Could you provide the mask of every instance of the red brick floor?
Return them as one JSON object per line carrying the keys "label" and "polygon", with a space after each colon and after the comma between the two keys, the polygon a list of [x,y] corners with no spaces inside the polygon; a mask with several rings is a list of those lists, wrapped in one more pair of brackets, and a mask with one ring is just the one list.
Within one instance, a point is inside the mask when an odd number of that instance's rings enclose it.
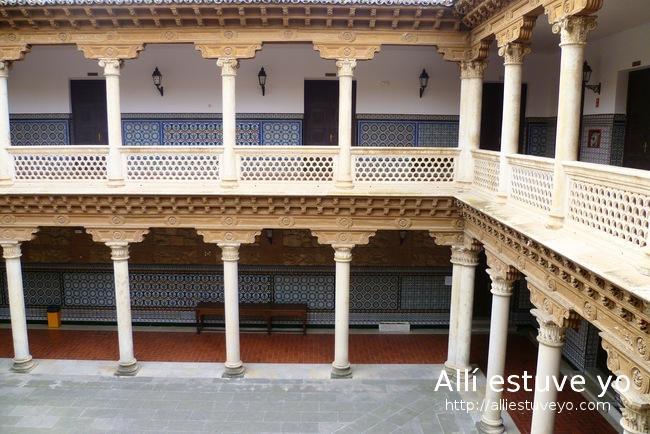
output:
{"label": "red brick floor", "polygon": [[[406,335],[350,334],[350,359],[352,363],[372,364],[387,363],[416,363],[439,364],[444,362],[447,348],[447,336],[423,334]],[[250,363],[330,363],[332,358],[334,339],[332,334],[294,334],[276,333],[269,335],[258,333],[241,333],[241,359]],[[134,343],[137,359],[144,361],[216,362],[225,360],[224,334],[216,332],[203,333],[140,331],[134,333]],[[33,329],[29,331],[30,348],[33,356],[38,359],[116,360],[118,356],[117,337],[114,331],[61,330]],[[597,411],[566,411],[556,416],[555,434],[616,433],[613,429]],[[520,374],[525,370],[534,375],[537,353],[536,346],[522,335],[510,335],[505,375]],[[477,335],[473,337],[472,358],[485,372],[487,363],[487,335]],[[530,433],[531,411],[517,411],[509,413],[522,433]],[[0,329],[0,357],[12,357],[12,345],[10,329]],[[572,401],[576,407],[585,399],[576,392],[566,391],[559,394],[559,401]],[[513,402],[533,399],[533,392],[521,392],[513,393],[506,392],[503,397]]]}

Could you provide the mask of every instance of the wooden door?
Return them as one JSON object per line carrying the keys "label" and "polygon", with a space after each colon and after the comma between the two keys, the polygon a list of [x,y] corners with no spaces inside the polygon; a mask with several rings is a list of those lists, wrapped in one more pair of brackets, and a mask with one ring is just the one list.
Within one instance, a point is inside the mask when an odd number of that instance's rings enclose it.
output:
{"label": "wooden door", "polygon": [[[484,83],[483,90],[481,122],[480,149],[495,151],[500,151],[501,145],[502,119],[503,117],[503,107],[504,87],[503,83]],[[523,153],[523,145],[524,129],[527,88],[527,84],[522,84],[521,97],[520,127],[518,153]]]}
{"label": "wooden door", "polygon": [[104,80],[71,80],[70,84],[71,94],[72,120],[72,143],[79,145],[105,145],[108,143],[107,128],[106,88]]}
{"label": "wooden door", "polygon": [[650,106],[648,102],[650,99],[650,69],[629,72],[628,88],[627,111],[627,115],[623,164],[626,167],[650,170]]}
{"label": "wooden door", "polygon": [[[338,113],[339,83],[335,80],[305,80],[304,87],[304,113],[303,136],[303,145],[312,146],[338,146]],[[352,129],[352,143],[356,143],[355,107],[356,109],[356,82],[353,82]]]}

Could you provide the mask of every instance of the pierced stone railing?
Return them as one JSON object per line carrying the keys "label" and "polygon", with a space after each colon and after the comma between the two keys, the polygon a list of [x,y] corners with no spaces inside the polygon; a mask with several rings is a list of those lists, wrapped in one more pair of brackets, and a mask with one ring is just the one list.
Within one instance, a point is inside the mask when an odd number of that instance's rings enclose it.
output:
{"label": "pierced stone railing", "polygon": [[553,187],[553,169],[554,159],[524,155],[512,155],[507,157],[510,168],[510,197],[513,201],[536,210],[547,212],[551,210]]}
{"label": "pierced stone railing", "polygon": [[459,152],[456,148],[406,148],[402,149],[396,148],[357,148],[352,151],[353,159],[354,182],[383,183],[412,183],[431,182],[450,183],[454,182],[455,178]]}
{"label": "pierced stone railing", "polygon": [[579,162],[564,163],[564,170],[568,178],[568,190],[567,223],[585,229],[609,236],[630,246],[643,249],[646,254],[650,255],[650,172],[646,171]]}
{"label": "pierced stone railing", "polygon": [[339,150],[335,147],[248,147],[236,148],[239,178],[241,182],[252,181],[289,182],[333,182],[335,175],[335,164]]}
{"label": "pierced stone railing", "polygon": [[168,147],[151,147],[125,147],[121,150],[125,166],[124,175],[126,180],[139,181],[218,181],[222,148],[212,147],[184,147],[180,148]]}
{"label": "pierced stone railing", "polygon": [[9,148],[14,164],[14,177],[16,181],[102,181],[107,179],[107,164],[108,148],[103,146],[81,146],[69,147],[31,146],[29,147],[13,147]]}
{"label": "pierced stone railing", "polygon": [[489,193],[495,193],[498,191],[499,179],[499,152],[482,150],[475,150],[472,151],[474,163],[474,179],[473,184],[478,188]]}

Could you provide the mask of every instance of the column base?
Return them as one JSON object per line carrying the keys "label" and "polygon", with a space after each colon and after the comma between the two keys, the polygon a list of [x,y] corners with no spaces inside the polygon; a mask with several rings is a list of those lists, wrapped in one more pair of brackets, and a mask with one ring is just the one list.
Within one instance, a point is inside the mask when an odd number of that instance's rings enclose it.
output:
{"label": "column base", "polygon": [[352,189],[354,186],[352,181],[351,180],[347,180],[345,181],[336,181],[335,184],[336,188],[343,189]]}
{"label": "column base", "polygon": [[243,365],[241,364],[238,366],[226,366],[222,375],[222,378],[243,378],[245,370]]}
{"label": "column base", "polygon": [[120,363],[114,375],[117,376],[135,376],[139,370],[140,366],[136,359],[131,362],[125,363]]}
{"label": "column base", "polygon": [[14,184],[14,180],[10,178],[0,178],[0,186],[10,186]]}
{"label": "column base", "polygon": [[121,187],[125,185],[125,183],[124,179],[109,179],[107,183],[108,186],[111,187]]}
{"label": "column base", "polygon": [[546,221],[545,227],[549,229],[558,229],[562,228],[564,220],[564,217],[551,214],[549,214],[547,218],[547,223]]}
{"label": "column base", "polygon": [[13,359],[11,370],[17,373],[26,373],[30,372],[33,368],[37,366],[37,362],[33,360],[31,356],[27,358],[19,360],[17,359]]}
{"label": "column base", "polygon": [[235,180],[221,180],[220,185],[222,188],[226,188],[229,189],[234,188],[238,186],[238,182]]}
{"label": "column base", "polygon": [[352,377],[352,372],[351,367],[349,364],[345,367],[338,367],[334,365],[332,365],[331,375],[331,379],[351,379]]}
{"label": "column base", "polygon": [[499,204],[506,204],[508,196],[507,193],[497,193],[496,198],[496,203]]}
{"label": "column base", "polygon": [[467,379],[471,379],[474,375],[475,366],[456,366],[448,361],[444,363],[444,370],[446,371],[447,375],[450,380],[456,380],[460,374],[460,380],[461,382]]}
{"label": "column base", "polygon": [[476,427],[478,432],[484,434],[501,434],[505,432],[505,428],[502,422],[502,420],[496,424],[486,422],[482,420],[476,423]]}

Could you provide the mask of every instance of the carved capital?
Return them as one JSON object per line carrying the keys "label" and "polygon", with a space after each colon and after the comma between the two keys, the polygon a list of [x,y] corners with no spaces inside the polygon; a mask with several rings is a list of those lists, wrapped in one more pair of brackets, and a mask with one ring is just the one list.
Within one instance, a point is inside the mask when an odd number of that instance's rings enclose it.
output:
{"label": "carved capital", "polygon": [[101,58],[98,63],[100,67],[104,69],[104,76],[119,76],[122,65],[122,60],[118,59]]}
{"label": "carved capital", "polygon": [[34,234],[38,231],[38,227],[7,227],[3,228],[0,228],[0,244],[12,243],[28,241],[32,240],[34,238]]}
{"label": "carved capital", "polygon": [[582,45],[586,44],[588,33],[596,28],[597,24],[595,16],[568,16],[553,24],[552,30],[555,34],[560,33],[561,45]]}
{"label": "carved capital", "polygon": [[542,344],[554,347],[560,347],[564,345],[566,328],[557,324],[553,316],[546,312],[538,309],[532,309],[531,312],[537,319],[539,326],[537,341]]}
{"label": "carved capital", "polygon": [[520,276],[519,272],[513,267],[500,260],[495,254],[488,250],[486,250],[486,255],[488,268],[487,272],[490,277],[492,282],[491,289],[492,294],[500,296],[512,296],[513,284]]}
{"label": "carved capital", "polygon": [[255,242],[255,237],[259,235],[262,232],[258,230],[245,230],[197,229],[197,233],[203,237],[204,242],[217,244],[221,247],[226,246],[238,246],[242,244],[251,244]]}
{"label": "carved capital", "polygon": [[543,313],[549,318],[558,326],[562,328],[576,328],[579,324],[580,317],[576,312],[572,310],[570,303],[563,299],[560,295],[556,293],[552,296],[542,289],[543,285],[533,282],[530,278],[526,278],[530,292],[530,297],[531,303],[538,309],[532,309],[539,313],[534,315],[540,317],[537,315]]}
{"label": "carved capital", "polygon": [[343,262],[347,263],[351,262],[352,258],[351,248],[349,247],[336,247],[335,250],[334,248],[335,252],[334,258],[335,262]]}
{"label": "carved capital", "polygon": [[460,79],[483,79],[485,70],[487,66],[487,61],[483,60],[473,60],[471,61],[463,61],[459,62],[460,72]]}
{"label": "carved capital", "polygon": [[196,44],[194,48],[200,52],[202,57],[213,59],[230,58],[234,59],[251,58],[255,57],[257,51],[262,48],[262,42],[257,43],[241,44]]}
{"label": "carved capital", "polygon": [[508,44],[515,43],[523,43],[525,44],[529,42],[532,36],[532,32],[536,21],[536,17],[522,16],[514,22],[508,25],[507,27],[496,34],[497,46],[502,47]]}
{"label": "carved capital", "polygon": [[344,248],[352,249],[354,246],[359,245],[367,244],[371,236],[375,235],[375,232],[365,231],[312,231],[312,235],[315,236],[320,244],[330,244],[335,248],[333,249]]}
{"label": "carved capital", "polygon": [[239,259],[239,243],[233,244],[226,244],[220,243],[219,246],[221,248],[222,256],[222,262],[237,262]]}
{"label": "carved capital", "polygon": [[16,44],[0,45],[0,61],[11,61],[22,60],[26,54],[32,49],[28,44],[21,43]]}
{"label": "carved capital", "polygon": [[21,243],[17,241],[0,241],[0,245],[2,248],[2,255],[4,259],[15,259],[21,257]]}
{"label": "carved capital", "polygon": [[640,394],[628,389],[627,381],[619,377],[612,385],[613,389],[619,394],[623,406],[621,409],[622,418],[620,423],[625,433],[636,434],[644,434],[650,432],[650,395],[646,394]]}
{"label": "carved capital", "polygon": [[328,44],[314,43],[314,49],[319,51],[321,58],[327,59],[338,60],[346,59],[367,60],[374,58],[375,53],[379,52],[381,47],[380,45],[352,45]]}
{"label": "carved capital", "polygon": [[229,58],[223,57],[218,59],[216,63],[221,69],[221,76],[235,76],[236,72],[239,67],[239,61],[235,58]]}
{"label": "carved capital", "polygon": [[626,381],[629,381],[629,391],[633,393],[644,395],[650,393],[650,366],[636,350],[630,348],[624,340],[618,335],[608,332],[601,332],[602,344],[603,349],[607,352],[607,367],[615,374],[620,377],[624,377]]}
{"label": "carved capital", "polygon": [[498,54],[504,58],[504,65],[515,64],[521,65],[525,56],[531,52],[530,46],[527,44],[516,42],[508,43],[503,46],[499,48]]}
{"label": "carved capital", "polygon": [[337,77],[353,77],[357,62],[355,59],[343,59],[336,62],[337,72]]}
{"label": "carved capital", "polygon": [[137,58],[139,53],[143,48],[143,44],[78,44],[77,46],[79,50],[83,52],[84,56],[89,59],[132,59]]}
{"label": "carved capital", "polygon": [[149,229],[122,229],[118,230],[111,228],[86,228],[86,232],[91,235],[92,239],[96,242],[100,242],[104,243],[110,247],[115,246],[122,246],[131,243],[141,242],[146,234],[149,232]]}
{"label": "carved capital", "polygon": [[116,242],[107,243],[111,250],[111,259],[114,261],[127,261],[129,258],[129,244],[126,242],[121,242]]}

